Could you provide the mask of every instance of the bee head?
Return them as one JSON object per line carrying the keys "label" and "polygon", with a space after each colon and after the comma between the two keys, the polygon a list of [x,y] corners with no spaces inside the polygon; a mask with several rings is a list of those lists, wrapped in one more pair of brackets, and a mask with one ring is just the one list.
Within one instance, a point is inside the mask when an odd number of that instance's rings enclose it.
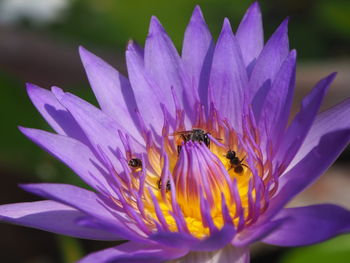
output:
{"label": "bee head", "polygon": [[236,157],[236,153],[234,151],[230,150],[229,150],[226,155],[226,158],[229,159],[234,159]]}

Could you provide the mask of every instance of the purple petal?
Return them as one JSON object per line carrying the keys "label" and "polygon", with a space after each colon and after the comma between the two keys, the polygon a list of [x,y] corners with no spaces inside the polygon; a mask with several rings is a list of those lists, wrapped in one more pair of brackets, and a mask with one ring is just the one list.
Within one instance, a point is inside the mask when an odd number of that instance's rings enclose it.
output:
{"label": "purple petal", "polygon": [[321,204],[319,205],[314,205],[310,206],[284,209],[278,214],[277,218],[290,217],[290,219],[264,239],[263,242],[274,245],[283,246],[304,246],[324,241],[337,235],[350,232],[350,211],[338,206],[329,204]]}
{"label": "purple petal", "polygon": [[[258,106],[253,104],[254,113],[258,123],[261,115],[263,121],[259,123],[261,126],[266,125],[268,126],[263,128],[267,130],[266,132],[271,138],[275,138],[275,143],[278,144],[280,133],[284,132],[287,123],[291,108],[295,84],[296,52],[294,49],[285,60],[276,76],[275,80],[265,97],[259,98],[262,111],[255,106]],[[259,94],[255,94],[257,99]]]}
{"label": "purple petal", "polygon": [[261,221],[268,220],[287,204],[292,198],[302,191],[313,182],[333,163],[349,142],[350,138],[350,129],[328,133],[320,138],[319,144],[315,147],[299,162],[290,170],[281,177],[279,190],[270,202],[269,208],[261,218]]}
{"label": "purple petal", "polygon": [[[73,116],[85,133],[96,150],[100,147],[109,158],[115,166],[115,168],[118,172],[122,169],[115,153],[118,148],[122,150],[124,146],[118,134],[119,130],[126,133],[126,130],[103,112],[87,102],[69,93],[65,93],[61,90],[57,88],[52,90],[62,105],[66,107]],[[144,148],[134,137],[133,146],[137,152],[144,152]]]}
{"label": "purple petal", "polygon": [[266,222],[267,223],[261,224],[255,224],[250,227],[246,228],[242,231],[238,233],[235,237],[232,242],[232,245],[239,247],[244,247],[249,245],[260,240],[272,232],[276,229],[277,229],[289,219],[290,218],[284,218],[280,217],[280,219]]}
{"label": "purple petal", "polygon": [[239,43],[245,65],[248,67],[252,62],[256,60],[263,48],[264,42],[262,19],[261,11],[258,2],[254,2],[249,8],[245,14],[237,30],[236,35],[238,43]]}
{"label": "purple petal", "polygon": [[288,165],[293,158],[303,142],[306,136],[309,131],[319,109],[325,95],[331,83],[334,79],[336,74],[334,73],[319,82],[309,94],[303,99],[301,108],[300,110],[293,120],[283,136],[283,137],[288,139],[283,140],[276,154],[277,157],[275,161],[283,164]]}
{"label": "purple petal", "polygon": [[288,55],[289,51],[288,30],[288,19],[285,19],[268,41],[257,59],[252,72],[249,85],[249,92],[253,97],[257,92],[268,80],[272,83],[281,65],[285,59]]}
{"label": "purple petal", "polygon": [[338,130],[346,129],[350,128],[350,99],[346,99],[346,100],[316,116],[315,120],[302,145],[291,163],[289,167],[293,167],[297,163],[313,148],[318,144],[321,137],[326,134]]}
{"label": "purple petal", "polygon": [[[152,17],[151,20],[148,36],[145,44],[144,57],[144,64],[146,73],[151,76],[162,90],[165,96],[170,100],[172,99],[171,88],[174,88],[175,93],[181,104],[185,104],[181,106],[193,106],[197,95],[197,91],[194,87],[189,85],[188,77],[185,73],[183,67],[180,57],[173,43],[156,17]],[[187,112],[190,112],[190,108],[187,107]],[[187,98],[188,105],[184,103]]]}
{"label": "purple petal", "polygon": [[[273,136],[278,134],[274,131],[282,132],[287,124],[292,104],[293,95],[294,91],[296,74],[296,51],[292,50],[282,65],[279,71],[276,75],[275,81],[273,82],[269,93],[266,99],[265,106],[266,113],[265,116],[267,120],[270,125],[271,132],[275,132]],[[272,129],[274,126],[274,130]]]}
{"label": "purple petal", "polygon": [[192,245],[200,242],[201,241],[191,235],[186,233],[172,232],[161,232],[159,231],[154,234],[150,236],[150,239],[154,241],[162,244],[167,246],[181,249],[188,248]]}
{"label": "purple petal", "polygon": [[130,81],[136,99],[137,105],[146,126],[160,135],[163,126],[164,120],[161,108],[162,104],[166,105],[169,112],[174,115],[175,111],[175,108],[173,99],[169,97],[171,93],[169,88],[166,93],[162,91],[164,87],[160,88],[146,73],[144,67],[143,54],[139,47],[133,42],[129,42],[126,53],[127,68]]}
{"label": "purple petal", "polygon": [[226,18],[214,52],[213,63],[210,77],[209,92],[209,102],[213,101],[217,109],[223,117],[228,118],[233,127],[237,128],[237,132],[241,132],[241,123],[242,109],[244,101],[244,89],[246,89],[248,85],[248,79],[241,53],[237,42],[233,34],[229,22]]}
{"label": "purple petal", "polygon": [[150,236],[150,239],[163,244],[167,246],[181,249],[188,248],[192,251],[212,251],[220,249],[224,247],[231,242],[233,238],[236,233],[235,227],[227,223],[222,229],[214,233],[207,238],[200,240],[190,235],[185,233],[163,232],[158,232]]}
{"label": "purple petal", "polygon": [[106,171],[103,166],[87,146],[77,140],[61,135],[59,135],[40,130],[27,128],[19,127],[20,131],[26,136],[42,148],[60,160],[73,170],[76,174],[80,176],[82,180],[95,189],[101,187],[109,189],[108,182],[105,181],[104,175]]}
{"label": "purple petal", "polygon": [[184,233],[162,232],[158,232],[150,237],[150,239],[163,244],[167,246],[181,249],[188,248],[193,251],[212,251],[220,249],[224,247],[232,241],[232,239],[236,233],[235,227],[232,225],[226,224],[222,229],[214,233],[207,238],[202,240],[200,240],[188,234]]}
{"label": "purple petal", "polygon": [[[126,239],[137,240],[142,240],[141,238],[129,229],[124,227],[115,216],[110,213],[104,205],[102,200],[95,193],[85,189],[70,185],[62,184],[48,184],[43,183],[41,184],[31,184],[21,185],[22,188],[27,191],[43,197],[49,199],[71,206],[96,219],[97,222],[108,229],[112,232]],[[117,206],[115,207],[114,213],[124,217],[124,212],[119,212]]]}
{"label": "purple petal", "polygon": [[97,228],[91,228],[79,225],[79,221],[87,217],[85,214],[73,208],[54,201],[46,200],[47,201],[42,201],[22,203],[10,204],[0,206],[0,221],[2,221],[43,230],[59,234],[88,239],[101,240],[121,240],[116,234]]}
{"label": "purple petal", "polygon": [[57,100],[51,91],[44,89],[32,84],[27,84],[27,93],[34,105],[41,114],[53,129],[59,134],[68,136],[76,139],[82,142],[87,145],[91,145],[90,144],[86,136],[78,124],[71,115]]}
{"label": "purple petal", "polygon": [[185,256],[176,260],[168,262],[170,263],[249,263],[249,251],[248,247],[240,248],[229,245],[224,248],[216,251],[209,252],[203,251],[205,252],[190,252]]}
{"label": "purple petal", "polygon": [[125,129],[131,134],[138,138],[140,138],[139,130],[135,124],[136,122],[136,116],[135,111],[137,108],[134,96],[128,80],[116,70],[114,68],[98,57],[80,46],[79,50],[82,61],[91,86],[98,102],[102,110],[114,119],[117,123],[122,124]]}
{"label": "purple petal", "polygon": [[118,262],[149,263],[158,263],[173,259],[178,258],[182,256],[187,253],[187,250],[183,250],[167,248],[160,245],[148,245],[132,242],[128,242],[121,245],[90,254],[77,263],[97,263]]}
{"label": "purple petal", "polygon": [[203,15],[199,6],[196,6],[194,10],[190,21],[185,33],[182,52],[182,59],[186,72],[189,74],[191,86],[195,87],[198,91],[200,99],[207,109],[208,95],[208,85],[213,53],[214,49],[214,45],[211,34],[205,21]]}
{"label": "purple petal", "polygon": [[226,224],[225,224],[223,228],[220,230],[212,234],[206,239],[202,240],[198,243],[197,244],[193,244],[190,249],[194,251],[211,251],[223,248],[224,247],[231,242],[233,238],[236,233],[236,231],[234,225]]}

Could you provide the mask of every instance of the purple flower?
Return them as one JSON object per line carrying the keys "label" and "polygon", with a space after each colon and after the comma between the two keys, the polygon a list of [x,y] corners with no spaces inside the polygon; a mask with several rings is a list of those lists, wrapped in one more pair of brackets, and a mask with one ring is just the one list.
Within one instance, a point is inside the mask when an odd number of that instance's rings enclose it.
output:
{"label": "purple flower", "polygon": [[28,94],[34,104],[56,133],[21,127],[22,132],[41,147],[65,163],[95,191],[64,184],[30,184],[21,186],[26,190],[50,200],[0,206],[1,221],[23,225],[81,238],[101,240],[130,240],[124,244],[91,254],[79,261],[83,263],[98,262],[219,262],[249,262],[249,245],[258,240],[280,246],[297,246],[317,243],[350,230],[350,213],[341,207],[325,204],[293,208],[283,208],[291,199],[318,178],[334,161],[350,140],[349,99],[322,113],[317,114],[322,101],[335,75],[331,75],[321,80],[303,100],[300,110],[288,126],[295,83],[296,51],[289,49],[287,30],[288,20],[283,21],[264,46],[261,15],[258,3],[254,3],[248,10],[234,35],[229,22],[226,18],[221,33],[216,44],[212,39],[199,7],[196,7],[186,31],[181,57],[156,17],[152,18],[144,49],[133,42],[128,43],[126,54],[129,81],[105,62],[81,47],[80,54],[90,83],[101,108],[96,107],[79,98],[56,87],[49,91],[28,83]]}

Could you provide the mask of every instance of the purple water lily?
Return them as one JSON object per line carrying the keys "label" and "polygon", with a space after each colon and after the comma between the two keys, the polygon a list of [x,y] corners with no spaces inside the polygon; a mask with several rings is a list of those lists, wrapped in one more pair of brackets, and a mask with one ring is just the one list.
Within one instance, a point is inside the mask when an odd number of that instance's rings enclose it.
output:
{"label": "purple water lily", "polygon": [[80,263],[105,262],[249,262],[249,245],[256,241],[282,246],[298,246],[317,243],[350,230],[350,212],[336,205],[325,204],[291,208],[283,208],[292,198],[307,187],[331,165],[350,141],[350,103],[349,99],[322,113],[317,114],[322,101],[335,75],[331,75],[321,80],[303,100],[300,110],[288,126],[295,83],[296,51],[289,49],[287,30],[288,20],[283,21],[264,46],[260,6],[255,2],[247,11],[235,34],[226,18],[219,39],[214,43],[199,7],[195,8],[185,34],[181,57],[156,17],[151,18],[149,33],[144,49],[133,42],[128,43],[126,55],[129,80],[99,58],[81,47],[80,53],[87,75],[101,109],[57,87],[47,90],[28,83],[27,90],[33,103],[56,133],[21,127],[23,133],[41,147],[66,164],[91,187],[93,191],[66,184],[36,184],[22,185],[23,189],[50,200],[0,206],[1,220],[70,236],[98,240],[130,240],[126,243],[85,256]]}

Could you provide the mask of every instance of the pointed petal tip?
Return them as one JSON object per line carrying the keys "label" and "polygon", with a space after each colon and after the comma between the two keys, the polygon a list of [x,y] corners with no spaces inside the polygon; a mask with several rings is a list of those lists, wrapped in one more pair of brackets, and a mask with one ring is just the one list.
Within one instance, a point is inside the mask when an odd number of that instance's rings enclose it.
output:
{"label": "pointed petal tip", "polygon": [[17,185],[19,186],[18,187],[26,191],[27,187],[28,189],[28,185],[31,185],[29,184],[21,183]]}
{"label": "pointed petal tip", "polygon": [[129,39],[127,43],[127,47],[134,44],[134,40],[133,39]]}
{"label": "pointed petal tip", "polygon": [[[287,46],[289,51],[289,44],[285,44],[289,42],[288,39],[288,29],[289,17],[286,17],[273,33],[265,46],[266,46],[277,41],[278,44],[279,42],[279,45],[277,45],[277,49],[279,47],[279,48],[283,47],[286,48]],[[284,43],[283,45],[280,43]],[[282,46],[279,46],[280,44]],[[287,52],[286,56],[288,54]]]}
{"label": "pointed petal tip", "polygon": [[36,186],[40,185],[44,185],[47,183],[22,183],[18,184],[18,186],[19,187],[24,190],[27,191],[29,191],[30,193],[31,190],[36,188]]}
{"label": "pointed petal tip", "polygon": [[261,13],[261,10],[260,5],[258,1],[254,1],[249,7],[247,13],[251,12],[255,11],[253,12]]}
{"label": "pointed petal tip", "polygon": [[326,82],[326,84],[324,85],[328,86],[332,83],[337,75],[337,72],[334,72],[330,74],[325,77],[319,81],[319,83],[322,82]]}
{"label": "pointed petal tip", "polygon": [[25,82],[25,86],[27,90],[32,89],[37,89],[38,87],[38,86],[32,83],[27,82],[26,84]]}
{"label": "pointed petal tip", "polygon": [[199,5],[196,5],[193,11],[190,22],[191,23],[201,22],[200,23],[204,22],[204,17],[201,9]]}
{"label": "pointed petal tip", "polygon": [[154,23],[159,24],[160,22],[158,18],[156,16],[152,15],[151,18],[151,23]]}
{"label": "pointed petal tip", "polygon": [[84,62],[85,59],[90,55],[91,55],[91,52],[86,49],[86,48],[81,45],[78,48],[79,54],[82,61]]}
{"label": "pointed petal tip", "polygon": [[261,19],[262,16],[261,11],[260,4],[256,1],[249,6],[241,22],[241,23],[247,20],[256,20],[257,18]]}
{"label": "pointed petal tip", "polygon": [[[245,14],[240,24],[240,26],[248,21],[251,21],[247,23],[252,24],[252,20],[253,21],[257,22],[256,21],[260,20],[260,23],[262,23],[261,21],[262,17],[261,10],[259,3],[257,2],[258,1],[254,2],[250,5],[245,13]],[[236,31],[239,31],[239,27],[238,30]]]}
{"label": "pointed petal tip", "polygon": [[197,12],[202,13],[200,6],[197,4],[194,8],[194,9],[193,13]]}
{"label": "pointed petal tip", "polygon": [[49,90],[40,87],[40,86],[30,83],[25,83],[25,88],[28,95],[31,100],[33,101],[33,98],[38,95],[39,96],[44,92],[49,92]]}
{"label": "pointed petal tip", "polygon": [[34,84],[30,83],[25,83],[25,88],[28,95],[32,100],[32,97],[34,92],[37,91],[41,89],[40,87]]}
{"label": "pointed petal tip", "polygon": [[233,34],[232,28],[229,20],[226,16],[224,19],[224,20],[222,28],[221,34],[224,33],[228,33],[232,34],[231,33]]}
{"label": "pointed petal tip", "polygon": [[333,79],[337,76],[338,72],[334,72],[332,73],[327,77],[329,77]]}
{"label": "pointed petal tip", "polygon": [[152,16],[150,22],[148,37],[149,36],[153,34],[160,33],[164,32],[164,29],[161,23],[157,17],[156,16]]}
{"label": "pointed petal tip", "polygon": [[285,18],[282,22],[280,26],[281,27],[285,27],[287,30],[290,18],[289,16]]}
{"label": "pointed petal tip", "polygon": [[258,1],[254,1],[251,5],[252,8],[253,6],[256,7],[260,8],[260,5]]}
{"label": "pointed petal tip", "polygon": [[35,129],[22,126],[19,125],[18,128],[21,133],[28,138],[32,140],[32,139],[35,134],[35,133],[37,130]]}
{"label": "pointed petal tip", "polygon": [[129,39],[127,43],[126,52],[127,52],[134,49],[135,43],[136,42],[132,39]]}
{"label": "pointed petal tip", "polygon": [[26,134],[24,133],[26,132],[28,128],[24,127],[25,126],[18,125],[17,127],[22,134]]}
{"label": "pointed petal tip", "polygon": [[84,46],[80,45],[78,46],[78,50],[80,54],[81,55],[86,52],[88,52],[88,51]]}
{"label": "pointed petal tip", "polygon": [[88,64],[93,64],[97,61],[98,57],[94,54],[81,45],[79,47],[79,52],[80,58],[85,68]]}
{"label": "pointed petal tip", "polygon": [[229,20],[226,16],[224,19],[223,27],[231,27],[231,25]]}
{"label": "pointed petal tip", "polygon": [[[51,199],[51,198],[50,194],[48,197],[45,197],[41,195],[45,194],[45,190],[43,191],[42,187],[47,185],[51,185],[48,183],[25,183],[17,185],[23,190],[29,193],[40,196],[46,199]],[[56,201],[59,202],[61,201]],[[59,185],[58,183],[57,185]]]}
{"label": "pointed petal tip", "polygon": [[131,53],[129,52],[136,53],[134,52],[141,54],[143,54],[142,48],[137,42],[132,39],[130,39],[127,44],[126,53]]}
{"label": "pointed petal tip", "polygon": [[273,34],[273,35],[277,35],[276,36],[288,34],[288,29],[289,19],[291,18],[287,17],[281,22],[281,23],[278,27]]}

